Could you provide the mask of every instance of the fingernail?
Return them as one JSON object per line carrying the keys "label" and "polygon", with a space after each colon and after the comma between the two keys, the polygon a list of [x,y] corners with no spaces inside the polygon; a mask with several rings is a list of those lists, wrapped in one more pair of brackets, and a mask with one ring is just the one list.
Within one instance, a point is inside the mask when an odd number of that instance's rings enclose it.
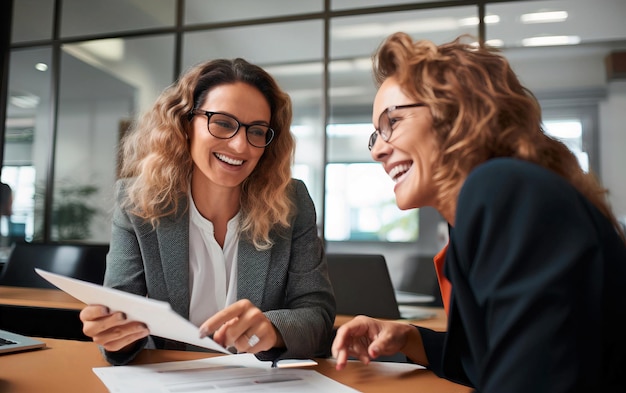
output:
{"label": "fingernail", "polygon": [[206,328],[202,327],[201,329],[200,327],[199,334],[200,334],[200,338],[203,338],[207,336],[208,334],[208,332]]}

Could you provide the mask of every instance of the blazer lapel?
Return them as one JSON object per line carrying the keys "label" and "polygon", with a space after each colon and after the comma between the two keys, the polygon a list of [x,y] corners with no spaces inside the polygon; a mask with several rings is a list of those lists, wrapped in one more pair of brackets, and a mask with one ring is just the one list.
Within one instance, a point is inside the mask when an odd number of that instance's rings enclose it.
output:
{"label": "blazer lapel", "polygon": [[184,208],[186,205],[186,198],[185,203],[181,203],[180,210],[186,212],[180,215],[163,217],[157,231],[157,236],[160,248],[161,263],[164,276],[164,280],[167,287],[168,295],[173,310],[188,319],[189,315],[189,305],[190,301],[189,284],[189,216]]}
{"label": "blazer lapel", "polygon": [[257,251],[252,243],[240,239],[238,253],[238,299],[248,299],[259,308],[263,310],[262,304],[267,274],[269,269],[271,250]]}

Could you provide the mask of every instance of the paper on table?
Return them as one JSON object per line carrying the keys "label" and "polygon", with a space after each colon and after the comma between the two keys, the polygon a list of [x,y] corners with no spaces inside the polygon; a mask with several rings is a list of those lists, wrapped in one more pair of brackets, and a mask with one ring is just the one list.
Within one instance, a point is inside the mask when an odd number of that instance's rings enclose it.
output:
{"label": "paper on table", "polygon": [[356,393],[357,390],[342,384],[316,371],[291,368],[287,369],[271,368],[271,362],[261,362],[252,354],[239,354],[227,356],[219,356],[203,359],[152,364],[93,368],[94,372],[106,386],[110,392],[123,393],[181,392],[198,393],[210,391],[216,393],[229,393],[247,391],[317,393],[322,392],[345,393]]}
{"label": "paper on table", "polygon": [[57,287],[86,304],[98,304],[106,306],[112,311],[119,311],[124,312],[129,320],[141,321],[147,325],[152,335],[187,343],[221,352],[227,354],[231,353],[208,337],[200,338],[198,328],[190,322],[172,310],[169,303],[140,296],[111,288],[107,288],[99,285],[60,275],[35,268],[37,273]]}

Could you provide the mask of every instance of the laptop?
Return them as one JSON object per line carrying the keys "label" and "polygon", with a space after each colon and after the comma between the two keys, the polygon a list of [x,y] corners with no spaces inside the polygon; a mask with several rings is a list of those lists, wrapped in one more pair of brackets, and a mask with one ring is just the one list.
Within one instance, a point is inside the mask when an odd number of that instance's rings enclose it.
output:
{"label": "laptop", "polygon": [[[394,291],[392,282],[384,256],[375,254],[336,254],[328,253],[327,258],[330,280],[334,289],[337,307],[337,314],[350,315],[365,315],[376,318],[387,319],[409,319],[414,320],[431,318],[435,315],[432,311],[423,309],[413,304],[433,301],[433,296]],[[402,298],[407,304],[399,305],[398,298]]]}
{"label": "laptop", "polygon": [[3,330],[0,329],[0,354],[5,354],[29,350],[45,348],[46,344],[44,342],[19,334]]}

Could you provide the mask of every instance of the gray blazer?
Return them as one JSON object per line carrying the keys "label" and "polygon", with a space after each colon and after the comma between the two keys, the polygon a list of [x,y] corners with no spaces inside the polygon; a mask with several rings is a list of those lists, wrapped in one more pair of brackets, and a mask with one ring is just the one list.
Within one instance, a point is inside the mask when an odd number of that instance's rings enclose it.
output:
{"label": "gray blazer", "polygon": [[[260,309],[280,332],[286,346],[286,351],[273,350],[258,355],[262,358],[315,357],[328,356],[335,315],[335,302],[333,290],[328,276],[326,259],[322,242],[317,233],[315,208],[304,182],[294,179],[291,183],[292,198],[298,212],[292,216],[290,228],[271,231],[270,235],[275,243],[271,250],[257,251],[252,244],[242,236],[238,247],[238,299],[248,299]],[[173,310],[185,318],[189,318],[189,217],[187,196],[181,197],[179,213],[161,219],[159,226],[154,230],[150,224],[120,208],[119,202],[124,198],[127,180],[119,180],[117,186],[117,200],[112,219],[112,234],[105,276],[104,285],[151,298],[169,302]],[[127,364],[144,347],[153,345],[151,340],[140,340],[133,353],[102,352],[111,364]]]}

